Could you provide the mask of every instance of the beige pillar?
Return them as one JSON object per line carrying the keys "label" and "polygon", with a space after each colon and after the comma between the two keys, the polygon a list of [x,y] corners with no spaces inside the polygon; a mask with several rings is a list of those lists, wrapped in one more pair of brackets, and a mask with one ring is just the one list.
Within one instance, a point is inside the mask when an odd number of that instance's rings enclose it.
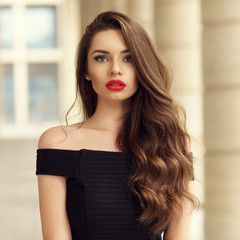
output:
{"label": "beige pillar", "polygon": [[81,1],[82,9],[82,18],[83,28],[90,22],[92,21],[95,16],[101,12],[110,10],[119,11],[128,14],[133,17],[137,19],[146,29],[152,38],[154,39],[154,0],[99,0],[83,0]]}
{"label": "beige pillar", "polygon": [[82,7],[81,6],[82,22],[83,29],[84,28],[100,13],[104,11],[112,11],[110,10],[119,11],[125,13],[127,13],[127,0],[83,0],[81,1]]}
{"label": "beige pillar", "polygon": [[221,0],[202,0],[203,22],[204,26],[203,37],[203,51],[205,98],[204,98],[205,128],[206,164],[205,172],[206,174],[206,213],[205,218],[206,240],[225,240],[227,239],[236,240],[240,239],[240,136],[240,10],[240,1],[232,0],[227,1]]}
{"label": "beige pillar", "polygon": [[129,12],[128,10],[129,15],[137,19],[144,27],[153,40],[155,40],[154,30],[155,32],[154,25],[154,11],[155,1],[153,0],[131,0],[129,1],[128,2],[128,6]]}
{"label": "beige pillar", "polygon": [[[60,43],[64,50],[64,57],[65,61],[61,63],[59,69],[60,81],[60,91],[59,96],[65,96],[61,99],[62,103],[62,107],[61,111],[63,114],[61,117],[61,121],[64,122],[65,114],[72,104],[75,98],[75,57],[76,53],[77,45],[79,41],[81,33],[81,19],[80,14],[81,10],[80,5],[80,1],[76,0],[71,1],[64,1],[62,5],[59,8],[59,13],[60,17],[59,24],[59,31],[61,35],[62,42]],[[72,116],[76,115],[80,111],[77,110],[78,106],[76,105],[76,110],[71,112]],[[72,122],[79,121],[79,116],[75,119],[69,118],[69,122],[74,121]],[[61,31],[61,29],[65,29],[65,31]],[[68,29],[67,34],[65,33]]]}
{"label": "beige pillar", "polygon": [[[156,0],[155,13],[155,32],[157,45],[160,53],[169,64],[173,72],[173,94],[185,107],[187,115],[187,125],[189,132],[193,139],[192,150],[195,157],[197,158],[195,166],[195,176],[201,183],[196,180],[194,183],[195,191],[203,205],[204,200],[203,187],[203,142],[202,103],[202,95],[201,58],[200,15],[200,0]],[[194,214],[192,234],[192,240],[203,240],[203,207],[200,211]]]}

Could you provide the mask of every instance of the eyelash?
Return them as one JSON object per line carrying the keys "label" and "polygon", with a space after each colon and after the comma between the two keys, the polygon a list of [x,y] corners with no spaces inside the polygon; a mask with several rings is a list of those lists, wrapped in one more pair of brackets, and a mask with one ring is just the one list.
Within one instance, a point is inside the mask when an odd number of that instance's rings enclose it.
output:
{"label": "eyelash", "polygon": [[[98,62],[102,62],[108,60],[106,56],[102,55],[97,55],[99,56],[95,56],[94,59]],[[104,59],[104,60],[103,61],[103,59]]]}
{"label": "eyelash", "polygon": [[[99,56],[95,56],[94,59],[98,62],[104,62],[108,60],[108,58],[104,55],[97,55]],[[128,55],[126,56],[122,59],[126,62],[132,62],[132,60],[131,55]]]}
{"label": "eyelash", "polygon": [[125,62],[132,62],[132,58],[131,55],[127,55],[127,57],[126,55],[124,59],[129,59]]}

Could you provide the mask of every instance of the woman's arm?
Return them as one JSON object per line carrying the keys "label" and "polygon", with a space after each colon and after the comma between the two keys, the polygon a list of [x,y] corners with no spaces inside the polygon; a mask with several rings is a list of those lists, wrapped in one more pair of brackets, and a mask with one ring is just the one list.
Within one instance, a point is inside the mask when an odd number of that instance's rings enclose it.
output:
{"label": "woman's arm", "polygon": [[67,214],[66,207],[66,181],[65,177],[54,176],[46,175],[38,175],[39,197],[39,201],[41,218],[43,237],[44,240],[71,240],[71,233]]}
{"label": "woman's arm", "polygon": [[[194,208],[191,202],[187,200],[183,203],[183,209],[182,214],[180,217],[176,217],[171,220],[165,232],[164,236],[164,240],[190,240],[191,238],[191,227],[192,213]],[[192,180],[189,184],[189,188],[192,193],[193,190],[193,182]]]}
{"label": "woman's arm", "polygon": [[[57,176],[49,175],[38,175],[39,202],[42,227],[43,237],[44,240],[72,240],[71,232],[66,209],[66,177]],[[56,127],[46,131],[40,138],[38,146],[39,149],[43,148],[60,147],[62,146],[52,144],[66,136],[64,135],[61,127]]]}
{"label": "woman's arm", "polygon": [[191,226],[192,210],[192,206],[190,206],[190,203],[185,203],[183,207],[183,211],[181,216],[179,217],[173,218],[170,222],[164,234],[164,240],[190,240],[191,238]]}

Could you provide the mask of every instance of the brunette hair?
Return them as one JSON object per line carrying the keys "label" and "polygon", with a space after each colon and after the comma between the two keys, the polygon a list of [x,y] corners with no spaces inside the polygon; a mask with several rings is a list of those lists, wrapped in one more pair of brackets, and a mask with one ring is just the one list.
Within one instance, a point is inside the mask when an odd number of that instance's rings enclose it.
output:
{"label": "brunette hair", "polygon": [[129,188],[138,197],[142,211],[138,219],[140,223],[151,225],[151,232],[156,235],[166,226],[172,217],[180,216],[183,208],[183,203],[186,199],[191,202],[193,206],[198,205],[197,200],[190,192],[188,186],[193,177],[193,157],[189,150],[190,138],[186,130],[184,110],[174,101],[170,94],[171,76],[170,71],[160,58],[147,33],[137,21],[121,13],[109,11],[99,14],[91,24],[87,26],[86,31],[79,43],[76,62],[77,92],[78,95],[76,99],[80,96],[82,102],[85,119],[90,118],[94,114],[97,103],[97,96],[91,85],[91,81],[85,81],[85,77],[87,66],[87,55],[93,38],[96,33],[110,29],[117,29],[121,31],[132,58],[133,63],[137,73],[137,79],[139,83],[138,90],[131,98],[129,111],[124,116],[124,122],[118,134],[116,143],[126,156],[133,170],[133,174],[128,181]]}

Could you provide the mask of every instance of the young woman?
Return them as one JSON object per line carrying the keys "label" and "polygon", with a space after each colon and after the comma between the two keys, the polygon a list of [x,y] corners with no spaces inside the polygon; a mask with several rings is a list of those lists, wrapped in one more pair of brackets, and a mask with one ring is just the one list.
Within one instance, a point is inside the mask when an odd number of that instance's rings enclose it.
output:
{"label": "young woman", "polygon": [[194,196],[190,193],[189,185],[193,177],[192,157],[189,147],[189,136],[186,131],[181,109],[174,101],[169,93],[171,81],[169,71],[162,61],[144,29],[133,19],[123,14],[115,12],[104,12],[98,16],[86,29],[78,48],[76,73],[77,81],[77,99],[81,98],[85,117],[83,122],[72,125],[54,127],[43,133],[39,141],[39,148],[37,152],[37,170],[39,189],[40,208],[43,234],[44,240],[139,240],[162,239],[162,234],[164,240],[190,240],[190,231],[191,213],[197,202]]}

